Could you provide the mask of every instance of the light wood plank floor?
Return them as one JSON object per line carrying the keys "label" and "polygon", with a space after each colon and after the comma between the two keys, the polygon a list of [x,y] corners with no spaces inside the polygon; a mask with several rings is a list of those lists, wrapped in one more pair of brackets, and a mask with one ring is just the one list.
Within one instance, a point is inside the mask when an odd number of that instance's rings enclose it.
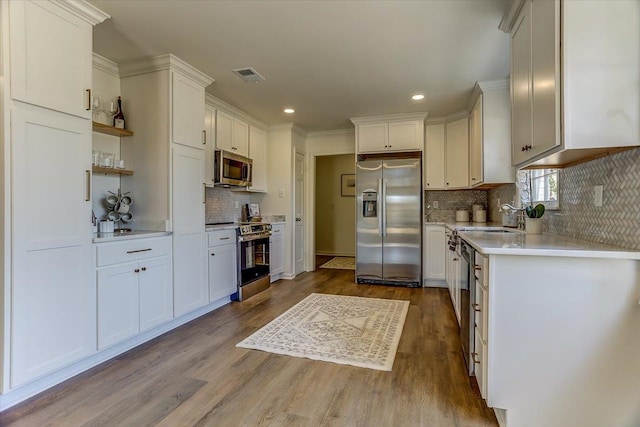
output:
{"label": "light wood plank floor", "polygon": [[[0,414],[0,425],[5,426],[268,426],[457,426],[464,427],[497,426],[493,412],[487,408],[465,373],[456,323],[447,291],[443,289],[414,289],[354,284],[354,271],[320,269],[315,272],[302,274],[294,280],[276,282],[269,290],[242,303],[232,303],[103,364]],[[236,348],[234,345],[313,292],[409,300],[411,303],[392,373]]]}

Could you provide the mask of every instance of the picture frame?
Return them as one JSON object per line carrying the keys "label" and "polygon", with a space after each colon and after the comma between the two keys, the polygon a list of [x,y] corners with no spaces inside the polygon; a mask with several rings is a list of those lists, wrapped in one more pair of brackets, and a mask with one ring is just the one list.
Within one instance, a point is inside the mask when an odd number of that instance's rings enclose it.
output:
{"label": "picture frame", "polygon": [[341,174],[341,197],[355,197],[356,193],[356,174]]}

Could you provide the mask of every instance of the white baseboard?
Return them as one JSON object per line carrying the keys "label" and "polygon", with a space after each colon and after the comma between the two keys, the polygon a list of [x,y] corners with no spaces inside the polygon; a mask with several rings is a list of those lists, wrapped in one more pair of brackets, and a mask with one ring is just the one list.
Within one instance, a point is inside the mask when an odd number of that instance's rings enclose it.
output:
{"label": "white baseboard", "polygon": [[50,374],[28,383],[5,394],[0,394],[0,411],[5,410],[72,377],[111,359],[123,353],[148,341],[229,303],[230,299],[226,297],[218,300],[193,312],[184,315],[169,322],[135,336],[125,341],[105,349]]}
{"label": "white baseboard", "polygon": [[449,287],[446,285],[446,281],[442,280],[424,279],[423,282],[423,287],[445,288]]}
{"label": "white baseboard", "polygon": [[493,408],[497,420],[500,427],[507,427],[507,423],[506,410],[504,409],[497,408]]}

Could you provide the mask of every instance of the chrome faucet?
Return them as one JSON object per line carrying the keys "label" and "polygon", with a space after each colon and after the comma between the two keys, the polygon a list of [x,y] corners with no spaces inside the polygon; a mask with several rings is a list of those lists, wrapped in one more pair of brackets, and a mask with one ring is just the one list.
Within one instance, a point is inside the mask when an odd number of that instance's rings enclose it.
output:
{"label": "chrome faucet", "polygon": [[518,230],[524,231],[525,227],[525,220],[524,216],[525,208],[517,208],[509,204],[505,203],[500,206],[500,210],[506,213],[515,213],[517,216],[518,226]]}

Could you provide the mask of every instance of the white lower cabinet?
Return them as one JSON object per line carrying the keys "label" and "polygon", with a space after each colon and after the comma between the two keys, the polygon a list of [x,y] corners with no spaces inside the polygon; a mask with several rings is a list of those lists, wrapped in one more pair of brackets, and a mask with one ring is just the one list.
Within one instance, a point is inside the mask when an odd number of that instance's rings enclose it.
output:
{"label": "white lower cabinet", "polygon": [[488,286],[489,282],[489,262],[488,257],[476,252],[473,266],[475,281],[475,304],[474,308],[475,314],[475,350],[473,355],[475,364],[475,373],[481,396],[487,400],[488,357],[488,318],[489,296]]}
{"label": "white lower cabinet", "polygon": [[229,296],[237,291],[237,253],[235,239],[235,230],[233,230],[233,236],[228,235],[228,230],[209,232],[209,248],[208,252],[209,258],[208,264],[209,272],[209,296],[210,302]]}
{"label": "white lower cabinet", "polygon": [[272,224],[272,235],[270,238],[270,281],[273,282],[279,279],[280,274],[284,271],[284,224]]}
{"label": "white lower cabinet", "polygon": [[425,233],[424,270],[423,275],[425,280],[445,280],[445,263],[446,265],[445,255],[447,250],[446,247],[445,230],[443,226],[437,225],[427,225],[425,228]]}
{"label": "white lower cabinet", "polygon": [[[171,273],[170,236],[154,239],[142,239],[134,241],[107,243],[97,246],[98,269],[97,274],[97,291],[98,349],[102,349],[169,321],[173,318],[173,290]],[[140,258],[140,253],[149,255],[145,258]]]}

